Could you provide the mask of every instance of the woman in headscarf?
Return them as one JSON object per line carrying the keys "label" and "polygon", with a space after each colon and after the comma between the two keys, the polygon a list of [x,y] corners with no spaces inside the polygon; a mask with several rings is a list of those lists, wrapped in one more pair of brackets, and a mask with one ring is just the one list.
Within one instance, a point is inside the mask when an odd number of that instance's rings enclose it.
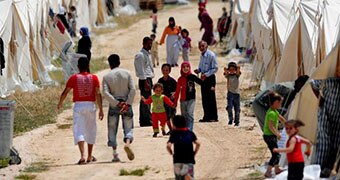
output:
{"label": "woman in headscarf", "polygon": [[202,37],[202,40],[206,42],[207,42],[208,45],[213,45],[217,42],[216,41],[214,37],[213,30],[213,21],[212,19],[205,8],[202,6],[200,6],[199,9],[199,15],[198,17],[201,23],[201,25],[200,30],[205,29],[205,31]]}
{"label": "woman in headscarf", "polygon": [[167,63],[171,65],[172,67],[177,66],[178,66],[177,62],[178,64],[179,53],[181,45],[179,39],[180,41],[180,37],[179,35],[181,31],[179,27],[177,25],[176,27],[175,19],[172,17],[170,17],[168,21],[169,22],[168,26],[164,28],[163,34],[160,41],[160,45],[162,45],[164,42],[166,35],[167,37],[166,41],[167,57]]}
{"label": "woman in headscarf", "polygon": [[80,30],[80,35],[82,36],[78,43],[78,49],[77,53],[84,54],[87,56],[88,60],[91,60],[91,50],[92,44],[91,40],[89,36],[89,31],[87,27],[81,27]]}

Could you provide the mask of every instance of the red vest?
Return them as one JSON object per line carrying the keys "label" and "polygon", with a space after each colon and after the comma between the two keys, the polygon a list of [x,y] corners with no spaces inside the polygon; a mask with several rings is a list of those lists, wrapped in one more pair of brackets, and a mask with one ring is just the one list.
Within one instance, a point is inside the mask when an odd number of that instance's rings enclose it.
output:
{"label": "red vest", "polygon": [[[304,161],[304,159],[301,148],[302,142],[299,136],[295,135],[296,136],[291,137],[296,139],[296,143],[294,148],[292,152],[291,153],[287,153],[288,164],[289,163],[305,162]],[[289,143],[290,140],[288,140],[286,144],[287,149],[288,148],[290,144]]]}

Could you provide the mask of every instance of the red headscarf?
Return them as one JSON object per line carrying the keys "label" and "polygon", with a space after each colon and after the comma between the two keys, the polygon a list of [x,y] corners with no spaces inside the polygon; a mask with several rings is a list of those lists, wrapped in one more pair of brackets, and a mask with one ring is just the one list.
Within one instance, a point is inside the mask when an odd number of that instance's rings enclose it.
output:
{"label": "red headscarf", "polygon": [[[181,75],[185,77],[193,73],[191,71],[191,66],[189,62],[188,61],[184,61],[181,65]],[[186,73],[183,72],[184,67],[186,64],[189,68],[189,71]]]}

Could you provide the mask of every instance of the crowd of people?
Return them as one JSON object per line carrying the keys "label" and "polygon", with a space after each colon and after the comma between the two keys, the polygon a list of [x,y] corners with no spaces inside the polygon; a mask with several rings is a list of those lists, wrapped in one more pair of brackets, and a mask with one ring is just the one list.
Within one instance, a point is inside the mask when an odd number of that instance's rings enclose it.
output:
{"label": "crowd of people", "polygon": [[[160,132],[164,136],[170,136],[166,148],[173,157],[175,179],[194,179],[194,172],[195,156],[201,146],[194,132],[195,117],[194,117],[196,93],[195,85],[200,85],[204,116],[198,122],[219,122],[218,116],[215,90],[216,86],[216,74],[219,68],[216,58],[216,54],[207,47],[216,43],[213,32],[213,22],[205,8],[207,1],[199,1],[199,19],[201,23],[201,29],[206,29],[197,47],[201,53],[198,67],[192,69],[189,57],[190,48],[192,48],[188,30],[176,25],[174,17],[169,17],[168,24],[163,31],[159,44],[156,39],[156,32],[158,21],[156,8],[151,16],[152,20],[152,35],[144,37],[142,41],[143,46],[134,58],[135,73],[138,79],[138,87],[140,91],[139,106],[139,126],[144,127],[152,126],[152,137],[157,137]],[[133,160],[135,157],[130,144],[134,141],[133,130],[133,113],[132,106],[136,91],[130,72],[120,67],[120,58],[118,54],[113,54],[108,57],[108,61],[111,71],[103,77],[102,85],[103,89],[102,94],[99,89],[99,78],[89,72],[89,63],[91,56],[91,42],[87,28],[81,28],[82,41],[86,41],[86,48],[79,41],[78,52],[88,56],[79,59],[78,66],[80,73],[70,77],[58,103],[58,109],[60,109],[68,93],[73,89],[73,128],[74,142],[79,146],[80,158],[77,164],[83,164],[93,162],[97,159],[92,155],[92,151],[96,136],[96,102],[99,109],[99,120],[103,119],[102,95],[109,102],[108,119],[108,139],[107,146],[112,147],[113,155],[112,162],[120,162],[117,150],[117,134],[120,115],[122,120],[124,133],[124,149],[129,160]],[[277,175],[283,171],[278,165],[281,151],[287,153],[288,165],[288,179],[303,179],[303,173],[304,161],[300,144],[307,144],[306,156],[311,154],[311,141],[297,135],[303,123],[298,120],[286,120],[279,112],[283,98],[279,93],[272,92],[268,94],[269,102],[263,122],[263,138],[272,155],[264,177],[272,177],[273,166]],[[227,82],[227,101],[228,125],[240,126],[240,79],[241,73],[240,66],[234,62],[230,62],[223,72]],[[159,67],[158,46],[166,43],[166,63],[161,65],[162,76],[154,85],[153,80],[155,77],[154,68]],[[220,33],[220,40],[225,37],[230,21],[230,17],[223,7],[223,13],[218,26]],[[278,148],[277,141],[282,137],[278,128],[279,122],[284,125],[289,137],[286,148]],[[179,66],[178,60],[181,51],[183,61],[180,65],[180,76],[177,80],[170,75],[173,67]],[[87,143],[88,151],[87,155],[84,154],[85,141]],[[180,104],[180,114],[176,111],[178,100]],[[304,77],[302,86],[306,81]],[[167,125],[169,132],[165,131]]]}

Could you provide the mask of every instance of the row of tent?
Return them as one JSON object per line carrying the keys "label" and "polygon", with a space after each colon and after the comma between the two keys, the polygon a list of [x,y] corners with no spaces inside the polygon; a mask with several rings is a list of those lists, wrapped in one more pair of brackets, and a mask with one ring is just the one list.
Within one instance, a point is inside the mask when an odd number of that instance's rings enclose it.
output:
{"label": "row of tent", "polygon": [[61,34],[50,15],[51,10],[55,13],[59,13],[61,5],[67,9],[74,5],[77,10],[77,28],[85,26],[90,28],[96,25],[106,22],[108,18],[107,7],[109,1],[116,9],[121,4],[130,4],[138,9],[139,5],[133,0],[0,0],[0,37],[3,42],[3,50],[1,50],[2,56],[5,62],[5,67],[1,70],[0,81],[0,97],[5,97],[16,90],[27,91],[33,91],[38,89],[38,85],[54,84],[47,72],[55,67],[51,63],[52,57],[60,54],[62,49],[66,43],[71,41],[73,43],[71,38],[68,33]]}
{"label": "row of tent", "polygon": [[[294,81],[299,75],[307,75],[314,79],[324,79],[331,77],[340,76],[340,1],[336,0],[234,0],[233,17],[231,36],[232,42],[237,42],[239,46],[247,49],[255,46],[256,52],[254,62],[253,79],[262,80],[261,90],[273,84],[290,81]],[[317,118],[318,100],[314,95],[312,91],[311,86],[307,83],[296,97],[293,103],[289,114],[289,118],[299,119],[305,122],[306,126],[301,129],[301,134],[315,142],[316,134]]]}

